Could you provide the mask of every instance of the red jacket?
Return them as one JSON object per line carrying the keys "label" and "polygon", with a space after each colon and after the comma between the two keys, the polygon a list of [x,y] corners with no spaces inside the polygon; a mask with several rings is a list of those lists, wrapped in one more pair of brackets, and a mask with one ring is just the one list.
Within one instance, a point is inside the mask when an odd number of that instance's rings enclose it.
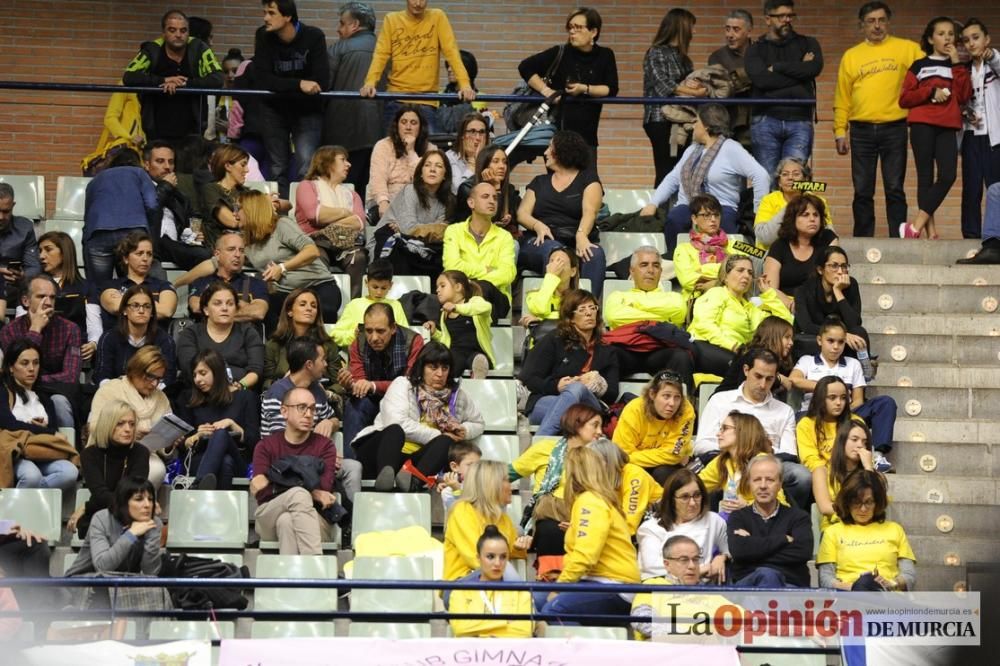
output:
{"label": "red jacket", "polygon": [[[972,87],[968,66],[963,64],[953,64],[948,60],[935,59],[928,56],[915,61],[906,74],[901,91],[899,102],[900,107],[909,109],[907,123],[921,123],[958,130],[962,128],[961,108],[972,96]],[[931,102],[935,91],[939,88],[951,90],[951,95],[947,101],[942,103]]]}

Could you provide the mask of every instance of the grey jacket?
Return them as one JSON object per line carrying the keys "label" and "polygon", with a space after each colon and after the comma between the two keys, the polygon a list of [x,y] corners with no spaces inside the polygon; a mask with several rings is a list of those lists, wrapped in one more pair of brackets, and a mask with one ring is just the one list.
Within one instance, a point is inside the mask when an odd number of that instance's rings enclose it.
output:
{"label": "grey jacket", "polygon": [[[350,151],[372,147],[383,136],[382,117],[382,103],[375,100],[340,99],[334,98],[327,103],[324,125],[324,144],[329,145],[339,145]],[[371,62],[376,40],[375,33],[368,31],[363,31],[338,41],[329,47],[330,90],[357,92],[363,85]]]}
{"label": "grey jacket", "polygon": [[141,552],[141,564],[138,573],[154,576],[159,574],[161,566],[160,536],[162,529],[162,523],[158,516],[154,518],[156,526],[141,537],[135,537],[114,517],[109,509],[102,509],[93,516],[82,548],[65,576],[74,576],[93,573],[125,572],[128,563],[137,552]]}

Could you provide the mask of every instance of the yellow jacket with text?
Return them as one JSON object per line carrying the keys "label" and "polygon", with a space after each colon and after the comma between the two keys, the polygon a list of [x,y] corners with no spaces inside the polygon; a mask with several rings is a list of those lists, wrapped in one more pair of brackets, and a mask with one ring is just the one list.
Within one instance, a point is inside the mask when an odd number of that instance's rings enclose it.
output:
{"label": "yellow jacket with text", "polygon": [[681,464],[692,454],[695,411],[691,403],[685,398],[676,416],[672,419],[650,419],[646,413],[643,397],[639,397],[629,402],[622,411],[612,439],[629,457],[629,462],[643,468],[648,469],[664,465],[676,465]]}
{"label": "yellow jacket with text", "polygon": [[586,577],[603,578],[625,583],[638,583],[640,579],[636,550],[632,543],[632,536],[625,518],[619,510],[594,493],[587,491],[576,497],[571,510],[570,527],[566,530],[563,569],[556,582],[577,582]]}
{"label": "yellow jacket with text", "polygon": [[643,468],[631,463],[627,463],[622,472],[622,485],[621,490],[622,506],[630,533],[634,535],[645,516],[646,511],[650,504],[657,502],[663,497],[663,487],[649,474]]}

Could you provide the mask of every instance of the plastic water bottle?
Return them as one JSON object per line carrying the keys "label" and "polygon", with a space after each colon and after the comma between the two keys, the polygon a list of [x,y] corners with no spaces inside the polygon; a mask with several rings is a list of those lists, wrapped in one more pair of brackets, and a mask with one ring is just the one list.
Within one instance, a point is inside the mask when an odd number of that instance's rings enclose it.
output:
{"label": "plastic water bottle", "polygon": [[[730,476],[727,481],[723,496],[723,501],[729,500],[732,501],[738,498],[737,486],[738,484],[737,480],[732,476]],[[730,512],[723,510],[720,505],[719,516],[728,521],[728,519]]]}
{"label": "plastic water bottle", "polygon": [[857,351],[857,358],[861,365],[863,370],[863,375],[866,381],[867,382],[872,380],[874,376],[873,368],[867,349],[862,349]]}

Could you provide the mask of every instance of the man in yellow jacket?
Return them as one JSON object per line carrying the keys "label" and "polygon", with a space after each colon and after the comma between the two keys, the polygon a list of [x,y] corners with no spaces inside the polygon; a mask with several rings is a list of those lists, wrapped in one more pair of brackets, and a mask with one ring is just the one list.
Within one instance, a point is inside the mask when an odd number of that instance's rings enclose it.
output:
{"label": "man in yellow jacket", "polygon": [[[658,250],[651,246],[642,246],[633,251],[630,264],[630,276],[634,286],[629,291],[618,291],[608,294],[604,301],[604,319],[611,331],[626,325],[644,322],[666,322],[682,328],[688,308],[681,294],[664,290],[661,285],[663,270],[662,261]],[[640,372],[648,372],[652,374],[664,369],[674,370],[689,384],[694,369],[693,356],[685,349],[663,347],[650,351],[636,351],[623,344],[615,344],[620,364],[620,373],[623,377]]]}
{"label": "man in yellow jacket", "polygon": [[466,221],[449,225],[443,238],[443,269],[461,271],[478,284],[483,292],[483,298],[492,305],[493,322],[508,315],[511,308],[511,286],[516,276],[515,241],[510,233],[491,221],[497,209],[497,192],[490,183],[483,182],[473,188],[468,199],[471,215]]}
{"label": "man in yellow jacket", "polygon": [[874,0],[863,5],[858,14],[865,41],[847,50],[840,61],[834,105],[834,128],[837,152],[841,155],[852,154],[854,236],[873,237],[875,230],[874,195],[877,162],[882,160],[882,173],[890,235],[898,237],[901,224],[907,222],[907,206],[904,185],[907,156],[907,112],[899,106],[898,101],[904,78],[911,64],[925,55],[917,43],[889,35],[889,24],[892,14],[888,5],[879,0]]}
{"label": "man in yellow jacket", "polygon": [[[427,0],[406,0],[406,10],[386,14],[382,28],[378,35],[371,64],[360,92],[363,97],[374,97],[378,83],[387,64],[391,61],[387,92],[426,93],[436,92],[439,85],[440,57],[442,53],[459,84],[459,100],[471,102],[476,98],[468,73],[461,59],[460,52],[449,19],[443,10],[427,7]],[[431,134],[436,131],[433,109],[438,103],[414,100],[426,111],[423,115]],[[385,105],[383,126],[387,126],[400,106],[394,99]]]}

